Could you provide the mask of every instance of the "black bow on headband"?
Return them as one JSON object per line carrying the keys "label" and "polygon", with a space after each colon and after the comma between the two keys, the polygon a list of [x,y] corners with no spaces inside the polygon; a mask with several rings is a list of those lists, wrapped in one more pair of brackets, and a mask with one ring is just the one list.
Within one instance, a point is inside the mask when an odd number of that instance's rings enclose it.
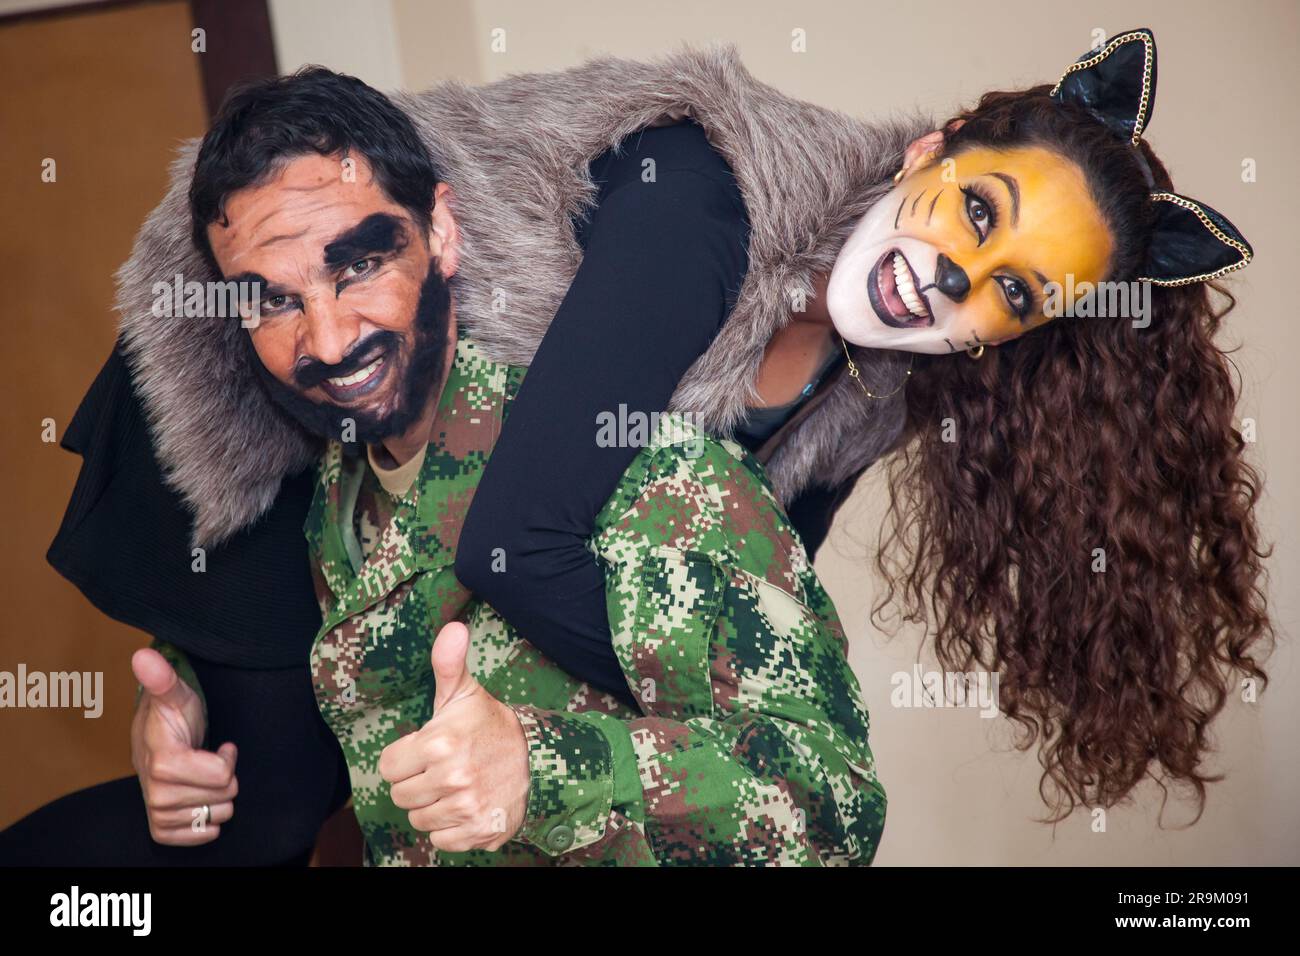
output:
{"label": "black bow on headband", "polygon": [[[1156,51],[1153,33],[1146,28],[1128,31],[1115,37],[1099,50],[1089,50],[1067,69],[1051,92],[1052,99],[1084,107],[1110,131],[1133,146],[1150,186],[1154,184],[1150,169],[1137,146],[1153,113],[1156,87]],[[1225,217],[1207,205],[1174,193],[1154,189],[1150,196],[1157,205],[1157,220],[1140,280],[1163,286],[1176,286],[1219,278],[1248,264],[1254,253],[1244,236]]]}

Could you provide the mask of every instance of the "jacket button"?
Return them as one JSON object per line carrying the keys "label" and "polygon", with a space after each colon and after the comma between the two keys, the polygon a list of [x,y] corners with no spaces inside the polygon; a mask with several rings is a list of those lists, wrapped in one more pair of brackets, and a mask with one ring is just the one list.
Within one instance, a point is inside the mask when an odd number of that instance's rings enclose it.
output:
{"label": "jacket button", "polygon": [[546,841],[549,848],[556,851],[564,851],[571,847],[575,839],[575,834],[573,828],[564,824],[559,824],[552,828],[547,835]]}

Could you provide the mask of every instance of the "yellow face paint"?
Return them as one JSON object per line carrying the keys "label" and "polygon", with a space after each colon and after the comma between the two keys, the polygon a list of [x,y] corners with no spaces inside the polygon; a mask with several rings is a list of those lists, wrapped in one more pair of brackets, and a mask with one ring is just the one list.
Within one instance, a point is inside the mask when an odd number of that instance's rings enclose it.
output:
{"label": "yellow face paint", "polygon": [[1046,283],[1095,283],[1105,278],[1113,243],[1080,169],[1070,161],[1043,147],[1023,147],[1005,151],[977,148],[917,167],[863,217],[836,260],[827,289],[827,307],[839,333],[854,344],[927,353],[944,353],[1007,341],[1053,319],[1044,309]]}

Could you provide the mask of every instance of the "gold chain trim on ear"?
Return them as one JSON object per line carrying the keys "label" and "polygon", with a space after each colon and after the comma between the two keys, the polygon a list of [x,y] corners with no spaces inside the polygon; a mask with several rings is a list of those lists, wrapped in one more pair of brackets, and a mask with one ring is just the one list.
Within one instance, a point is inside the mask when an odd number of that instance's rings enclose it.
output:
{"label": "gold chain trim on ear", "polygon": [[1196,203],[1176,194],[1167,192],[1152,192],[1151,199],[1158,201],[1168,201],[1193,212],[1207,229],[1218,239],[1241,254],[1241,260],[1223,267],[1215,271],[1195,276],[1176,279],[1158,279],[1139,277],[1136,281],[1147,281],[1162,287],[1177,287],[1197,282],[1213,280],[1244,267],[1251,261],[1252,253],[1245,245],[1223,232]]}
{"label": "gold chain trim on ear", "polygon": [[857,381],[864,393],[871,399],[883,399],[891,397],[903,389],[906,385],[912,373],[912,367],[914,356],[909,353],[909,364],[902,383],[891,392],[884,395],[877,395],[868,390],[861,379],[860,371],[853,361],[846,342],[841,335],[841,341],[846,357],[849,376]]}
{"label": "gold chain trim on ear", "polygon": [[1114,37],[1103,49],[1093,56],[1075,63],[1068,67],[1051,91],[1049,95],[1055,97],[1064,81],[1071,74],[1091,67],[1110,56],[1118,46],[1135,39],[1141,40],[1144,48],[1144,64],[1141,97],[1130,145],[1136,147],[1145,128],[1150,97],[1152,69],[1154,57],[1153,40],[1148,34],[1140,31],[1134,31]]}

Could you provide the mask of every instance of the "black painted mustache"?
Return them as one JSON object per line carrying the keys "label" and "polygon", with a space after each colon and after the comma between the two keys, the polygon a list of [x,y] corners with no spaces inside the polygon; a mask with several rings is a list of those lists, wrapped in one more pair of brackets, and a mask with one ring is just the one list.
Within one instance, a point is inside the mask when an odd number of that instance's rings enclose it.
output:
{"label": "black painted mustache", "polygon": [[397,333],[387,330],[379,330],[359,342],[339,364],[329,365],[310,358],[293,371],[293,379],[296,386],[303,391],[313,388],[330,378],[347,376],[363,368],[372,362],[377,355],[394,350],[401,344],[401,338]]}

